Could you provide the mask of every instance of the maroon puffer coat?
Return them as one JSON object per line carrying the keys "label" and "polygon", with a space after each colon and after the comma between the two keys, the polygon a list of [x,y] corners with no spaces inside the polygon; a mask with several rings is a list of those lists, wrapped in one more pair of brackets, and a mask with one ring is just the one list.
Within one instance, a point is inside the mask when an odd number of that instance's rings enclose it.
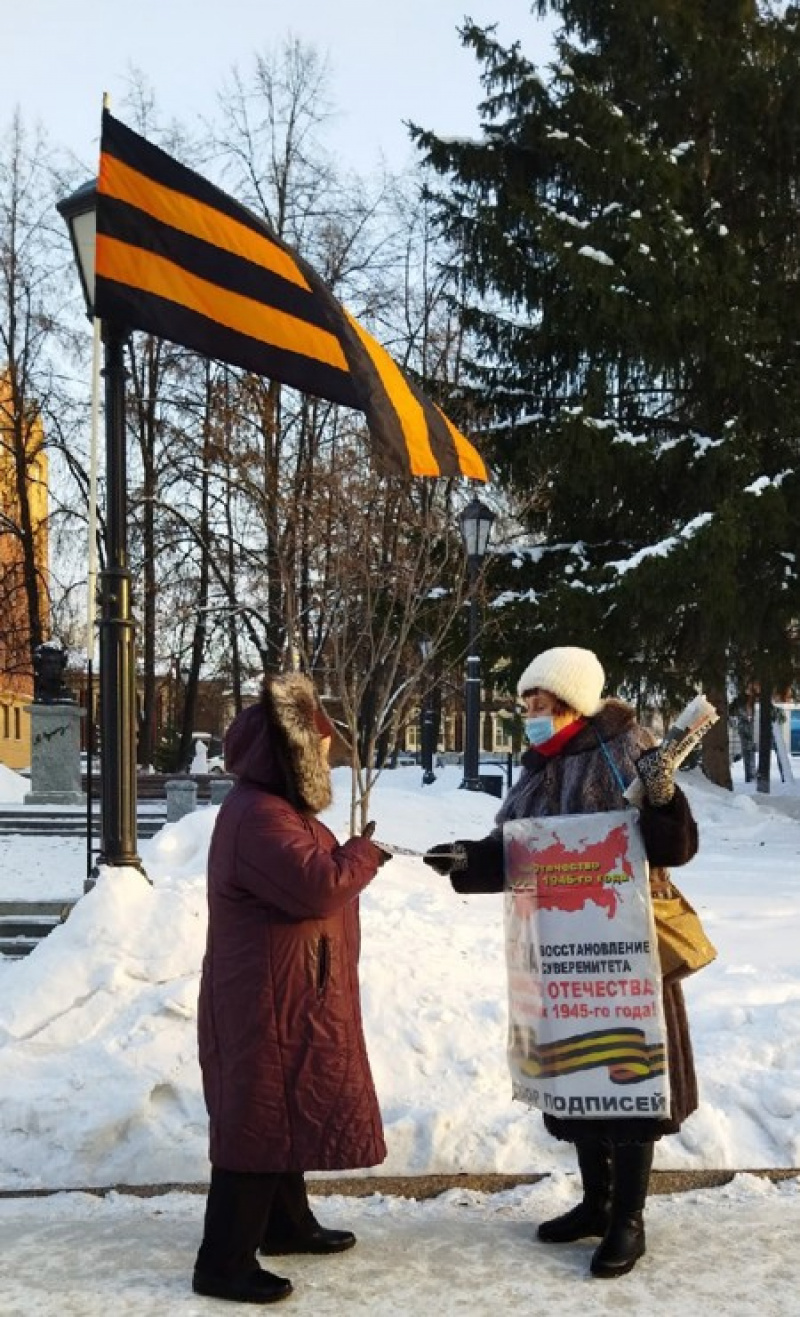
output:
{"label": "maroon puffer coat", "polygon": [[[282,761],[261,704],[239,714],[226,739],[226,762],[239,779],[221,806],[211,842],[208,865],[209,930],[199,1000],[199,1047],[204,1091],[210,1119],[210,1160],[215,1167],[242,1172],[332,1170],[373,1166],[386,1157],[382,1125],[363,1036],[357,968],[360,944],[358,896],[377,873],[382,853],[366,838],[352,838],[340,846],[334,835],[307,810],[296,808],[285,796],[285,757]],[[319,753],[319,736],[309,735],[310,753]]]}

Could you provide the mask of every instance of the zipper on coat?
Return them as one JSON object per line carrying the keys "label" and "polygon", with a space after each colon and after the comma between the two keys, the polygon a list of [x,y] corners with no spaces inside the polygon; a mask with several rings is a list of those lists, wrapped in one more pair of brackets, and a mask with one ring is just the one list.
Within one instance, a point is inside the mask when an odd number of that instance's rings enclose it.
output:
{"label": "zipper on coat", "polygon": [[328,936],[321,936],[318,943],[317,966],[317,991],[319,995],[323,995],[327,987],[330,974],[330,963],[331,959],[330,946],[330,940]]}

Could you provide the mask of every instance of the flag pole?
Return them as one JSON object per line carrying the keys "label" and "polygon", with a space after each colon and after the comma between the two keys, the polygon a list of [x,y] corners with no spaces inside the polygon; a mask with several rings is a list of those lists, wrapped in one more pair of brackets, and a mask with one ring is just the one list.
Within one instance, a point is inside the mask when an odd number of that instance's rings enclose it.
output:
{"label": "flag pole", "polygon": [[86,628],[87,673],[88,690],[86,732],[87,804],[86,829],[86,889],[92,885],[93,774],[93,750],[95,734],[94,701],[94,662],[97,576],[97,479],[100,383],[101,325],[100,319],[94,316],[93,326],[92,373],[89,464],[87,605]]}
{"label": "flag pole", "polygon": [[135,625],[131,609],[131,579],[127,550],[127,493],[125,432],[125,344],[131,332],[124,317],[116,319],[113,311],[101,308],[97,296],[99,280],[96,273],[98,220],[107,189],[105,175],[108,157],[104,141],[111,115],[103,108],[99,175],[55,205],[68,226],[90,321],[100,315],[103,354],[105,455],[106,463],[104,542],[101,569],[97,572],[99,661],[99,726],[101,767],[100,852],[85,889],[92,887],[99,871],[105,866],[136,867],[146,878],[136,851],[136,694],[134,656]]}

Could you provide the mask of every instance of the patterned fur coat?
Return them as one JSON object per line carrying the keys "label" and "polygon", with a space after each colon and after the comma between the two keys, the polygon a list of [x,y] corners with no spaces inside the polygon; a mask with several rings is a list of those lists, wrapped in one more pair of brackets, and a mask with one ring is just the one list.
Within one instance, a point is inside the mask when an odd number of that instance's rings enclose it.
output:
{"label": "patterned fur coat", "polygon": [[[502,823],[519,818],[588,813],[628,808],[619,779],[626,785],[634,778],[637,758],[654,743],[651,734],[636,722],[633,710],[621,701],[608,699],[556,756],[546,757],[532,747],[522,757],[523,770],[496,816],[494,831],[481,841],[464,843],[467,851],[467,868],[450,876],[454,889],[464,894],[504,890]],[[601,1138],[622,1142],[647,1141],[678,1130],[682,1121],[696,1108],[698,1099],[689,1028],[680,984],[671,982],[663,985],[672,1108],[668,1119],[567,1120],[545,1115],[545,1125],[556,1137],[569,1140]],[[668,867],[685,864],[695,855],[698,844],[697,828],[684,793],[677,787],[671,804],[657,809],[644,804],[639,818],[654,885],[663,880]]]}

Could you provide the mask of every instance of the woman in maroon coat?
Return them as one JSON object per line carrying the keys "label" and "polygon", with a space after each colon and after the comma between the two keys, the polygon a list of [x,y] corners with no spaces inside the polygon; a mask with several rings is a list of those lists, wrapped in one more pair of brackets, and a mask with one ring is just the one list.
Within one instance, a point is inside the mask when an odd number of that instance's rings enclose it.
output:
{"label": "woman in maroon coat", "polygon": [[356,1244],[351,1232],[323,1229],[309,1210],[303,1172],[374,1166],[386,1157],[382,1126],[363,1035],[357,969],[360,943],[358,897],[389,856],[365,835],[340,843],[315,816],[332,802],[328,751],[332,728],[307,677],[291,674],[267,681],[260,703],[240,713],[224,740],[226,766],[238,779],[221,807],[211,840],[208,864],[209,927],[199,1000],[199,1053],[210,1126],[211,1176],[204,1231],[193,1278],[194,1292],[242,1302],[270,1303],[291,1293],[291,1282],[259,1268],[255,1253],[339,1252]]}

